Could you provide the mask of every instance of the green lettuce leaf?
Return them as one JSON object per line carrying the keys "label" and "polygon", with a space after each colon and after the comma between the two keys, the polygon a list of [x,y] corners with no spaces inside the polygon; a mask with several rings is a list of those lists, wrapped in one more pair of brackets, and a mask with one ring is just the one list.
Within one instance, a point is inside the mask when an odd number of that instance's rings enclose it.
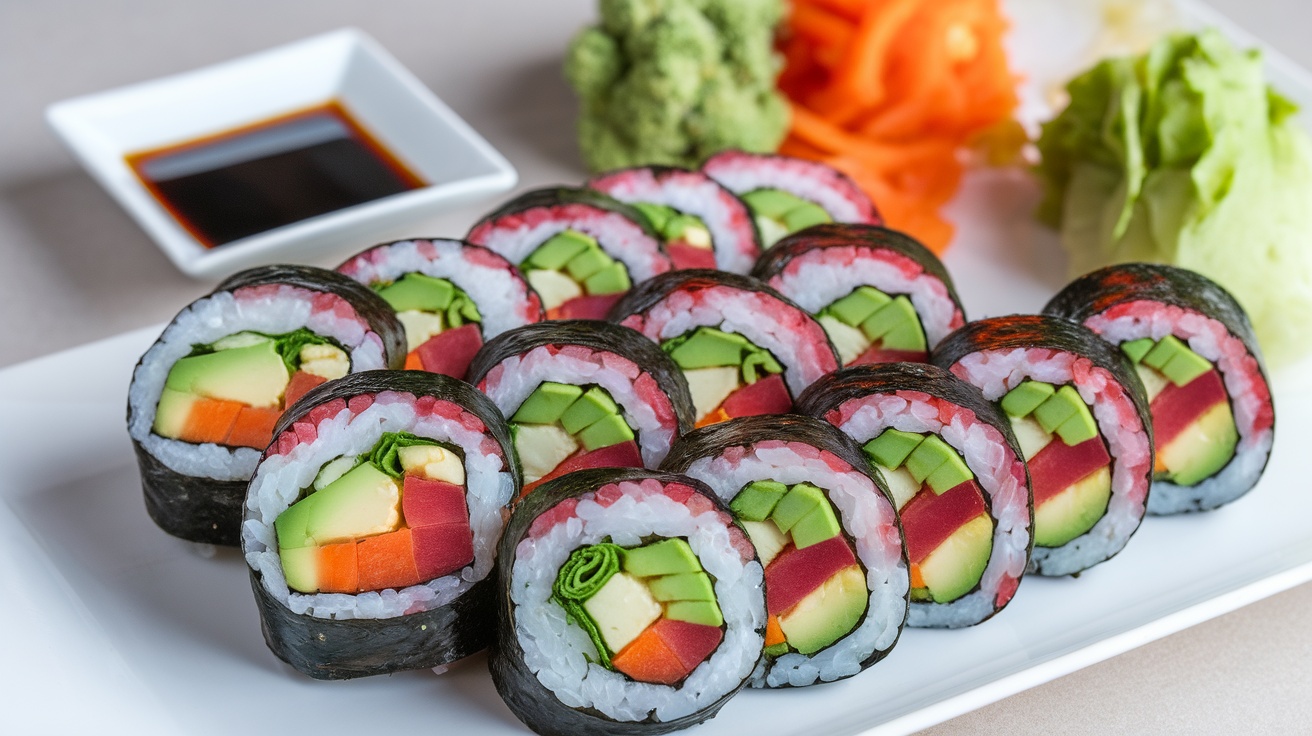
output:
{"label": "green lettuce leaf", "polygon": [[1044,128],[1038,146],[1043,160],[1037,170],[1045,186],[1037,217],[1060,230],[1073,276],[1113,263],[1139,261],[1170,263],[1200,272],[1228,288],[1248,311],[1267,356],[1277,363],[1295,355],[1312,341],[1312,146],[1295,116],[1297,106],[1266,86],[1260,53],[1235,49],[1219,32],[1209,30],[1196,35],[1173,35],[1162,40],[1142,57],[1108,59],[1069,83],[1070,105]]}

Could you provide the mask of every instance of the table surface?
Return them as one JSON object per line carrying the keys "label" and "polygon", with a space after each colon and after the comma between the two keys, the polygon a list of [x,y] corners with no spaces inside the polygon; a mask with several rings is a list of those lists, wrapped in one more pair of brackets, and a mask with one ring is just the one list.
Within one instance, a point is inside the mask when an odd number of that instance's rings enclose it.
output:
{"label": "table surface", "polygon": [[[0,0],[0,247],[0,367],[167,319],[210,287],[181,275],[116,204],[80,169],[43,122],[44,107],[58,100],[201,66],[344,26],[357,26],[376,38],[511,160],[521,174],[521,189],[583,178],[573,134],[574,102],[558,71],[566,39],[594,15],[594,0],[482,0],[375,0],[369,2],[271,0],[173,1]],[[1011,731],[1022,733],[1103,733],[1118,731],[1177,733],[1254,733],[1306,729],[1312,718],[1312,632],[1303,613],[1312,608],[1312,584],[1307,584],[927,730],[937,735]],[[1212,5],[1304,66],[1312,68],[1312,47],[1304,42],[1312,5],[1284,0],[1211,0]],[[395,236],[465,232],[471,215],[464,210],[432,219]],[[325,253],[319,265],[334,265],[346,253]]]}

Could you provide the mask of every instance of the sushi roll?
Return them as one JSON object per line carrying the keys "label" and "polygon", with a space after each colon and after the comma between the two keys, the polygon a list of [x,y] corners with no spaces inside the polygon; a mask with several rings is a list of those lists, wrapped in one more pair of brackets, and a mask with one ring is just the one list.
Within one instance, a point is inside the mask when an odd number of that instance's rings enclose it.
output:
{"label": "sushi roll", "polygon": [[245,500],[242,544],[267,646],[290,666],[315,679],[340,679],[441,666],[481,650],[490,643],[495,590],[492,574],[496,551],[510,503],[518,491],[519,479],[507,426],[494,405],[465,382],[426,372],[368,371],[326,384],[297,402],[279,422],[276,439],[256,469]]}
{"label": "sushi roll", "polygon": [[821,376],[837,368],[839,360],[821,325],[804,310],[756,279],[739,275],[707,270],[682,270],[660,276],[639,286],[615,306],[610,318],[655,340],[682,370],[693,398],[698,427],[741,416],[789,413],[795,396]]}
{"label": "sushi roll", "polygon": [[834,222],[879,225],[882,220],[870,198],[846,175],[822,163],[779,155],[748,153],[735,149],[714,155],[703,164],[702,171],[741,197],[751,211],[760,233],[762,248],[769,249],[785,236],[813,225]]}
{"label": "sushi roll", "polygon": [[425,370],[463,379],[473,356],[486,341],[509,329],[541,321],[545,316],[541,301],[517,267],[492,251],[457,240],[445,239],[420,239],[381,244],[355,255],[336,270],[375,290],[394,309],[405,330],[407,345],[406,368]]}
{"label": "sushi roll", "polygon": [[909,571],[897,515],[881,478],[872,475],[858,445],[834,427],[810,416],[748,416],[694,431],[677,443],[662,469],[688,475],[709,485],[747,531],[765,568],[767,619],[765,645],[766,665],[753,676],[754,687],[799,687],[851,677],[885,657],[897,641],[908,611]]}
{"label": "sushi roll", "polygon": [[761,249],[752,213],[741,199],[703,172],[662,166],[619,169],[590,179],[587,186],[634,206],[642,212],[661,235],[676,269],[694,268],[715,269],[744,274],[750,270]]}
{"label": "sushi roll", "polygon": [[1079,322],[1118,347],[1133,362],[1148,394],[1156,445],[1156,461],[1148,512],[1166,514],[1213,509],[1238,499],[1256,485],[1266,466],[1273,442],[1275,417],[1273,400],[1256,337],[1246,314],[1234,298],[1219,285],[1192,271],[1164,265],[1128,264],[1102,269],[1075,280],[1050,301],[1044,312]]}
{"label": "sushi roll", "polygon": [[824,326],[845,365],[891,362],[927,362],[928,353],[942,338],[965,323],[965,314],[951,279],[940,260],[917,241],[901,233],[874,225],[831,224],[812,227],[787,237],[761,257],[752,274],[809,311]]}
{"label": "sushi roll", "polygon": [[523,500],[513,512],[499,550],[500,598],[497,607],[497,636],[488,661],[496,689],[514,714],[537,733],[547,736],[634,736],[668,733],[709,719],[744,686],[761,659],[766,621],[762,567],[746,534],[706,485],[685,476],[634,469],[593,469],[557,478]]}
{"label": "sushi roll", "polygon": [[531,492],[538,484],[575,470],[600,467],[658,467],[675,440],[693,427],[693,405],[687,386],[673,361],[644,336],[628,328],[600,321],[551,321],[510,330],[487,344],[471,365],[470,381],[488,396],[509,420],[524,476],[524,494]]}
{"label": "sushi roll", "polygon": [[660,239],[639,210],[599,192],[587,189],[551,188],[531,191],[510,201],[475,224],[465,240],[489,248],[518,266],[540,297],[549,319],[603,319],[612,305],[634,285],[673,268]]}
{"label": "sushi roll", "polygon": [[1007,419],[977,389],[943,370],[927,364],[895,363],[844,368],[818,381],[799,400],[798,411],[831,423],[861,446],[867,462],[885,482],[901,520],[910,567],[910,608],[906,625],[915,627],[958,628],[979,624],[1004,608],[1013,597],[1029,561],[1032,537],[1032,509],[1025,463]]}
{"label": "sushi roll", "polygon": [[340,274],[304,266],[267,266],[238,273],[181,311],[137,363],[128,392],[127,424],[140,469],[146,508],[154,523],[170,534],[193,542],[238,545],[242,502],[247,484],[283,410],[314,386],[353,372],[400,367],[404,358],[404,332],[389,306],[373,292]]}
{"label": "sushi roll", "polygon": [[1030,570],[1043,575],[1075,574],[1112,557],[1122,549],[1141,523],[1149,494],[1154,459],[1151,420],[1143,387],[1126,357],[1080,325],[1051,316],[1022,315],[973,321],[944,340],[931,355],[934,363],[979,388],[1007,416],[1028,466],[1033,492],[1035,541]]}

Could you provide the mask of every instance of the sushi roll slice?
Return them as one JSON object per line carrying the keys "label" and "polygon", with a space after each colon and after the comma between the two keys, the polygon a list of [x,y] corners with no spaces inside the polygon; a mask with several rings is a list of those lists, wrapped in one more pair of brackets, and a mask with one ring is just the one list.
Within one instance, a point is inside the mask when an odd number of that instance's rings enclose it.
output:
{"label": "sushi roll slice", "polygon": [[507,330],[545,319],[541,301],[516,266],[488,249],[451,239],[420,239],[381,244],[356,255],[339,266],[336,270],[375,290],[394,309],[405,328],[407,344],[406,368],[425,370],[464,379],[471,358],[485,342]]}
{"label": "sushi roll slice", "polygon": [[1130,264],[1105,268],[1075,280],[1050,301],[1044,312],[1079,322],[1115,345],[1132,360],[1149,398],[1156,445],[1156,460],[1149,513],[1168,514],[1213,509],[1240,498],[1258,482],[1267,464],[1274,437],[1275,407],[1258,343],[1246,314],[1234,298],[1219,285],[1192,271],[1164,265]]}
{"label": "sushi roll slice", "polygon": [[494,684],[514,715],[543,736],[633,736],[668,733],[709,719],[744,686],[761,659],[766,621],[762,568],[750,539],[708,487],[686,476],[633,469],[593,469],[556,478],[520,503],[512,515],[499,549],[500,598],[497,607],[497,636],[489,661]]}
{"label": "sushi roll slice", "polygon": [[891,362],[926,362],[929,352],[944,336],[965,324],[965,314],[950,277],[939,259],[917,241],[896,231],[873,225],[831,224],[811,227],[785,238],[761,257],[752,274],[812,313],[825,328],[845,365]]}
{"label": "sushi roll slice", "polygon": [[941,342],[932,355],[933,362],[979,388],[987,399],[997,402],[1011,425],[1028,466],[1033,492],[1035,541],[1030,570],[1043,575],[1074,574],[1109,559],[1122,549],[1142,521],[1150,489],[1153,463],[1152,425],[1143,388],[1128,359],[1084,327],[1052,316],[1022,315],[974,321]]}
{"label": "sushi roll slice", "polygon": [[550,319],[604,319],[611,306],[634,285],[674,268],[659,239],[640,210],[590,189],[550,188],[537,190],[519,196],[476,223],[465,240],[489,248],[518,266],[537,292]]}
{"label": "sushi roll slice", "polygon": [[818,381],[799,399],[798,411],[827,421],[860,444],[870,466],[885,481],[901,520],[910,566],[910,608],[906,625],[914,627],[958,628],[978,624],[1004,608],[1012,599],[1029,562],[1032,534],[1030,493],[1024,461],[1007,419],[976,388],[931,365],[897,363],[845,368]]}
{"label": "sushi roll slice", "polygon": [[489,343],[474,359],[469,380],[492,399],[509,421],[524,476],[524,495],[545,481],[579,469],[603,467],[658,467],[676,439],[692,428],[694,410],[687,386],[674,362],[642,334],[615,324],[596,321],[551,321],[510,330]]}
{"label": "sushi roll slice", "polygon": [[655,340],[682,370],[693,398],[698,427],[741,416],[789,413],[795,397],[816,379],[838,367],[838,358],[821,325],[804,310],[756,279],[739,275],[707,270],[683,270],[660,276],[639,286],[615,306],[610,318]]}
{"label": "sushi roll slice", "polygon": [[871,474],[859,446],[833,426],[809,416],[748,416],[697,430],[678,442],[662,469],[688,475],[709,485],[747,531],[765,568],[767,615],[764,668],[757,671],[751,684],[756,687],[799,687],[851,677],[885,657],[897,641],[908,611],[909,570],[897,515],[882,480]]}
{"label": "sushi roll slice", "polygon": [[340,274],[308,266],[268,266],[241,272],[221,283],[213,292],[183,309],[142,357],[134,370],[128,398],[127,423],[140,470],[147,511],[157,525],[170,534],[193,542],[238,545],[242,503],[247,483],[285,408],[314,386],[356,371],[400,367],[404,358],[404,332],[389,306],[373,292]]}
{"label": "sushi roll slice", "polygon": [[768,250],[785,236],[813,225],[834,222],[879,225],[882,220],[870,198],[846,175],[822,163],[784,156],[730,150],[712,156],[703,164],[702,171],[742,198],[751,210],[760,234],[762,247]]}
{"label": "sushi roll slice", "polygon": [[269,649],[298,671],[317,679],[342,679],[444,665],[483,649],[490,643],[495,589],[491,574],[506,515],[520,484],[508,429],[495,406],[469,385],[446,376],[421,372],[369,371],[326,384],[301,399],[279,422],[277,438],[257,467],[246,497],[241,541]]}
{"label": "sushi roll slice", "polygon": [[670,167],[652,166],[607,172],[591,179],[586,186],[634,206],[642,212],[661,235],[675,268],[717,269],[744,274],[750,270],[761,249],[752,213],[741,199],[703,172]]}

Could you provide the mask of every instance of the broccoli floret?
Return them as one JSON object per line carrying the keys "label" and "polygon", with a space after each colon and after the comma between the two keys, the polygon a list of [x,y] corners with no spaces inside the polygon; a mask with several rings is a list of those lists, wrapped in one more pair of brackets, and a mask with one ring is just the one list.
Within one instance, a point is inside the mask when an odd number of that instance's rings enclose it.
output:
{"label": "broccoli floret", "polygon": [[570,45],[564,73],[582,100],[578,130],[584,159],[591,170],[650,164],[697,166],[707,157],[728,147],[770,152],[778,146],[787,128],[788,107],[773,85],[781,63],[772,49],[774,28],[784,13],[781,0],[600,0],[601,23],[578,34]]}

